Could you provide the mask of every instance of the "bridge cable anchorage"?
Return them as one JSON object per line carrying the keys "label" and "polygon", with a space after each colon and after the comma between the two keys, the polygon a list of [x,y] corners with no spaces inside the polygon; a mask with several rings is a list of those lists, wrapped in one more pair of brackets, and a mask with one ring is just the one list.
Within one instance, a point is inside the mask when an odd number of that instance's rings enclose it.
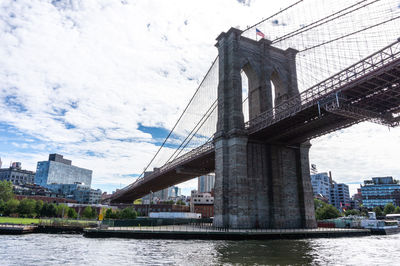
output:
{"label": "bridge cable anchorage", "polygon": [[[343,9],[333,13],[321,19],[311,23],[306,26],[298,28],[298,29],[292,32],[280,37],[273,40],[272,39],[272,44],[278,43],[279,42],[288,39],[305,32],[307,31],[323,25],[332,21],[339,18],[354,12],[381,0],[374,0],[373,2],[367,3],[364,5],[356,8],[338,16],[333,18],[331,17],[339,14],[364,2],[369,1],[367,0],[363,0],[354,4]],[[319,24],[316,24],[320,22],[323,22]],[[329,18],[332,18],[327,20],[325,20]]]}

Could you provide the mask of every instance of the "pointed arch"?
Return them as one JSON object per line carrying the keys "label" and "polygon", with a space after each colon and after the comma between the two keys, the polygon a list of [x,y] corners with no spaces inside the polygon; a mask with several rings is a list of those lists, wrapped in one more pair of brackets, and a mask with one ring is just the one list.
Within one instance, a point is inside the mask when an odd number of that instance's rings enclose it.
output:
{"label": "pointed arch", "polygon": [[274,68],[270,76],[271,86],[272,99],[272,103],[273,107],[274,107],[283,101],[287,99],[288,94],[288,90],[283,81],[281,77],[280,73],[278,69]]}
{"label": "pointed arch", "polygon": [[248,114],[246,118],[250,120],[254,118],[261,113],[262,109],[261,102],[265,97],[261,92],[261,82],[259,73],[256,72],[257,67],[255,66],[249,60],[242,66],[242,70],[247,79],[247,84],[243,84],[243,79],[242,86],[247,85],[247,97],[242,100],[248,99],[243,103],[244,110],[248,110]]}

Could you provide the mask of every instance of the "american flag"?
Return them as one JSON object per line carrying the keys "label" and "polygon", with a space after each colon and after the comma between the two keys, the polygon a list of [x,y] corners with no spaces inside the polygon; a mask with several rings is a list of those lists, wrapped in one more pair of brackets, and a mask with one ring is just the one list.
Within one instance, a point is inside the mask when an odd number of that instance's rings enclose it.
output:
{"label": "american flag", "polygon": [[256,35],[258,35],[262,37],[263,38],[265,38],[264,32],[263,34],[259,29],[256,28]]}

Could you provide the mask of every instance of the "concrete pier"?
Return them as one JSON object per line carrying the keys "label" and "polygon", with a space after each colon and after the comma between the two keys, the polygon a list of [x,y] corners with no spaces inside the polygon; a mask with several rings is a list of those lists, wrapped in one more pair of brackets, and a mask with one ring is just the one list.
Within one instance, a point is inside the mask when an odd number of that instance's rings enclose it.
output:
{"label": "concrete pier", "polygon": [[37,226],[26,225],[22,225],[4,224],[0,224],[0,235],[16,235],[20,234],[33,233],[37,227]]}
{"label": "concrete pier", "polygon": [[84,236],[91,238],[107,238],[111,237],[141,239],[191,239],[214,240],[261,240],[284,239],[324,238],[349,237],[370,236],[370,230],[364,229],[337,229],[333,228],[307,229],[221,229],[217,229],[210,227],[205,227],[201,228],[193,226],[162,226],[160,227],[116,227],[105,229],[84,229]]}

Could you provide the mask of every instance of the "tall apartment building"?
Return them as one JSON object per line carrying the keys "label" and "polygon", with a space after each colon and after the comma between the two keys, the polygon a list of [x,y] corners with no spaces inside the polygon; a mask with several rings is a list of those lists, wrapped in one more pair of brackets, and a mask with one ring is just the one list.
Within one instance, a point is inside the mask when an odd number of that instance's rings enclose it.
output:
{"label": "tall apartment building", "polygon": [[338,209],[340,210],[343,208],[350,208],[350,200],[349,189],[348,185],[347,185],[343,183],[337,183],[333,180],[332,183],[330,193],[330,203]]}
{"label": "tall apartment building", "polygon": [[34,182],[35,172],[21,169],[21,163],[19,162],[13,162],[9,168],[4,168],[0,169],[0,180],[4,180],[11,181],[14,185],[33,184]]}
{"label": "tall apartment building", "polygon": [[199,193],[210,192],[214,189],[215,179],[215,174],[208,174],[210,175],[205,175],[198,177],[198,190],[197,190]]}
{"label": "tall apartment building", "polygon": [[330,200],[331,181],[329,174],[325,172],[323,173],[319,173],[310,175],[311,179],[311,182],[313,190],[313,195],[316,196],[321,195],[327,199]]}
{"label": "tall apartment building", "polygon": [[389,176],[387,177],[374,177],[370,180],[365,180],[364,184],[361,188],[362,202],[364,207],[371,208],[378,206],[382,207],[389,203],[391,203],[395,205],[400,206],[400,185],[397,181],[393,180],[393,177]]}

